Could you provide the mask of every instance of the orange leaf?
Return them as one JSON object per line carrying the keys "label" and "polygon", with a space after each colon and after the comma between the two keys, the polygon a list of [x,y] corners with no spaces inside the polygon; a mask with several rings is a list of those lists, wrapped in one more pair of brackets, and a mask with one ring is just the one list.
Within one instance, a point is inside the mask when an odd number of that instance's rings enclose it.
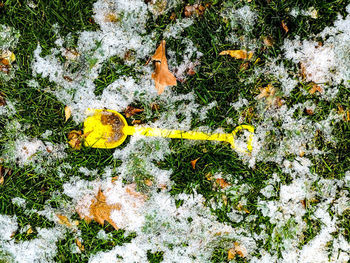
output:
{"label": "orange leaf", "polygon": [[144,111],[144,109],[140,109],[132,107],[133,106],[128,106],[125,110],[124,112],[126,117],[129,118],[134,115],[136,114]]}
{"label": "orange leaf", "polygon": [[110,217],[111,212],[114,210],[118,210],[122,209],[120,204],[115,204],[111,205],[107,204],[106,200],[106,196],[103,193],[101,189],[99,189],[96,197],[93,199],[89,209],[89,212],[91,217],[87,216],[80,212],[79,208],[77,208],[77,211],[80,217],[80,218],[84,219],[89,223],[91,220],[91,218],[103,226],[105,221],[109,222],[117,231],[119,229],[112,219]]}
{"label": "orange leaf", "polygon": [[318,85],[314,83],[312,83],[312,87],[309,91],[310,94],[313,94],[317,92],[322,93],[323,91],[323,89]]}
{"label": "orange leaf", "polygon": [[217,180],[216,178],[216,183],[223,189],[228,188],[226,187],[230,186],[230,184],[222,178],[218,178]]}
{"label": "orange leaf", "polygon": [[250,60],[252,58],[253,54],[253,52],[248,52],[245,50],[226,50],[221,52],[220,51],[219,55],[229,55],[234,58],[239,59],[246,59]]}
{"label": "orange leaf", "polygon": [[58,219],[58,223],[66,226],[72,228],[70,227],[77,226],[79,223],[79,221],[75,220],[77,221],[70,222],[67,216],[62,215],[60,214],[56,214],[56,215]]}
{"label": "orange leaf", "polygon": [[196,163],[200,158],[196,158],[198,159],[193,160],[190,162],[193,169],[195,169]]}
{"label": "orange leaf", "polygon": [[227,259],[230,260],[234,259],[236,254],[236,252],[234,248],[232,248],[228,250],[228,254]]}
{"label": "orange leaf", "polygon": [[287,32],[288,34],[289,29],[285,21],[283,19],[281,22],[282,27],[286,34]]}
{"label": "orange leaf", "polygon": [[77,237],[76,240],[75,239],[77,245],[80,250],[80,251],[84,251],[85,250],[84,245],[83,246],[81,242]]}
{"label": "orange leaf", "polygon": [[162,40],[155,53],[152,57],[152,59],[155,63],[155,69],[153,73],[152,74],[152,78],[155,82],[155,86],[158,92],[158,94],[160,94],[164,92],[165,87],[170,86],[176,86],[177,84],[175,76],[169,71],[166,57],[165,52],[165,45],[166,41]]}

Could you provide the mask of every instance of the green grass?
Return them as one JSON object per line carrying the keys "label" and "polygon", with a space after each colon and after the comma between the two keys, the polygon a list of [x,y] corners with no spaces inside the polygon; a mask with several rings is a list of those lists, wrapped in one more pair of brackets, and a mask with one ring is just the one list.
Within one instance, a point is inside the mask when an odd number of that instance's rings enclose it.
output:
{"label": "green grass", "polygon": [[[194,91],[197,96],[197,103],[204,106],[216,99],[218,106],[209,111],[209,118],[203,121],[195,118],[192,124],[193,128],[205,125],[215,129],[221,127],[229,133],[234,128],[224,120],[231,118],[236,124],[240,115],[229,105],[241,95],[251,101],[255,101],[254,97],[259,93],[258,87],[270,83],[265,79],[259,79],[254,83],[247,84],[244,80],[251,75],[254,69],[264,64],[267,57],[275,57],[281,53],[280,46],[286,38],[294,38],[297,34],[303,39],[320,32],[326,26],[331,26],[338,13],[345,15],[346,0],[277,1],[253,0],[250,4],[258,14],[258,23],[250,35],[262,44],[255,54],[261,61],[245,70],[240,69],[242,62],[229,57],[219,56],[221,50],[238,48],[225,40],[231,29],[219,15],[225,1],[205,1],[212,4],[203,16],[196,19],[195,23],[184,31],[183,36],[191,39],[202,54],[200,69],[184,83],[180,83],[176,89],[179,94]],[[30,129],[24,130],[27,136],[38,137],[48,129],[53,131],[50,141],[54,143],[66,143],[68,131],[80,128],[71,120],[64,122],[64,106],[51,94],[40,89],[31,87],[26,83],[33,78],[31,67],[33,52],[40,42],[44,54],[48,54],[57,36],[53,26],[57,23],[59,27],[59,35],[64,36],[71,32],[76,39],[80,30],[94,31],[99,27],[91,20],[93,0],[86,1],[66,0],[39,1],[35,9],[29,8],[23,1],[7,0],[0,3],[0,24],[6,24],[20,31],[19,43],[14,51],[18,67],[15,78],[7,82],[0,79],[0,89],[9,101],[17,101],[15,117],[0,116],[0,132],[4,134],[0,138],[0,152],[4,150],[5,143],[14,138],[16,134],[5,134],[4,125],[12,119],[16,119],[23,125],[30,124]],[[225,222],[235,227],[245,226],[253,233],[260,233],[262,224],[268,226],[266,232],[271,234],[274,226],[257,208],[258,199],[265,199],[259,192],[275,172],[281,177],[280,185],[291,182],[290,176],[283,174],[278,166],[272,163],[257,163],[254,169],[250,168],[225,144],[215,145],[208,143],[193,146],[174,140],[169,144],[173,152],[157,165],[161,168],[173,170],[171,178],[174,184],[171,190],[172,194],[197,192],[205,197],[209,207],[211,199],[221,203],[223,194],[213,188],[213,182],[205,178],[208,173],[214,174],[218,172],[229,174],[250,189],[244,196],[247,200],[246,208],[250,215],[258,215],[257,220],[252,222],[233,222],[226,216],[237,205],[242,196],[232,196],[224,206],[219,209],[211,209],[220,222]],[[79,167],[97,169],[99,175],[103,173],[104,166],[117,167],[122,163],[112,157],[113,150],[83,148],[78,152],[70,149],[66,150],[68,157],[47,168],[45,173],[38,173],[30,167],[19,168],[15,163],[6,163],[4,166],[12,170],[12,174],[5,177],[5,183],[0,186],[0,214],[16,215],[20,228],[28,224],[34,227],[50,228],[54,224],[44,217],[34,214],[27,216],[23,209],[12,204],[11,199],[15,197],[23,197],[27,202],[27,209],[43,209],[46,201],[50,200],[50,205],[59,207],[61,200],[54,201],[50,198],[55,191],[61,192],[63,183],[73,176],[80,176]],[[58,242],[58,253],[55,262],[87,262],[90,255],[111,249],[115,246],[131,240],[134,234],[125,237],[123,231],[116,231],[109,225],[102,227],[96,223],[87,224],[82,221],[78,227],[84,241],[85,251],[80,254],[72,254],[69,247],[76,242],[72,234],[67,234],[66,238]],[[325,143],[321,133],[315,138],[319,147],[325,151],[325,155],[311,158],[313,163],[312,170],[322,178],[342,178],[349,168],[350,132],[350,122],[343,121],[335,125],[334,134],[337,144]],[[350,110],[350,90],[341,86],[339,95],[334,101],[325,102],[311,96],[303,96],[300,85],[285,102],[290,105],[312,99],[320,109],[315,115],[307,117],[315,121],[323,120],[332,109],[337,109],[338,105],[342,105],[344,109]],[[97,87],[95,94],[101,94],[104,88],[121,76],[134,76],[133,68],[125,65],[120,59],[113,58],[105,64],[99,77],[95,82]],[[308,17],[294,18],[289,15],[290,9],[295,6],[306,9],[312,6],[318,10],[319,18],[315,19]],[[169,13],[148,24],[148,30],[156,29],[160,34],[170,22]],[[304,245],[313,238],[319,229],[312,220],[306,218],[309,227],[302,241]],[[347,212],[340,220],[341,231],[349,242],[349,215]],[[56,169],[60,162],[68,162],[72,167],[67,176],[60,178]],[[227,262],[227,252],[218,247],[212,257],[212,262]],[[102,241],[96,238],[96,234],[101,228],[114,237],[108,241]],[[275,46],[264,49],[262,43],[263,36],[271,36],[275,41]],[[183,47],[174,40],[167,43],[168,49],[176,50],[180,57]],[[15,234],[15,240],[30,240],[36,237],[36,231],[31,234]],[[149,262],[161,262],[162,252],[149,253]],[[41,87],[55,88],[55,84],[39,77],[37,79]],[[184,4],[175,10],[177,17],[183,16]],[[289,28],[287,35],[281,27],[281,20],[285,20]],[[200,158],[194,171],[189,161]],[[269,252],[271,244],[265,243],[260,246]],[[260,118],[253,113],[251,119],[247,118],[247,123]],[[146,119],[145,113],[141,113],[137,118]],[[69,197],[63,196],[63,202],[69,202]],[[242,6],[242,3],[234,1],[235,6]],[[237,262],[245,262],[244,259],[237,258]],[[238,34],[244,33],[242,29],[237,29]],[[97,178],[93,176],[86,179],[93,180]]]}

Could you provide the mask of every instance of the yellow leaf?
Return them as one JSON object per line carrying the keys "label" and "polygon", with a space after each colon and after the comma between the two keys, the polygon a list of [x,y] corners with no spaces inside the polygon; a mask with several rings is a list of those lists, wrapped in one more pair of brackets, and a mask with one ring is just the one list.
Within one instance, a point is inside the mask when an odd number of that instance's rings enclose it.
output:
{"label": "yellow leaf", "polygon": [[252,58],[253,54],[253,52],[248,52],[245,50],[226,50],[221,52],[220,51],[219,55],[229,55],[234,58],[239,59],[245,59],[250,60]]}
{"label": "yellow leaf", "polygon": [[80,250],[80,251],[84,251],[85,250],[84,245],[83,246],[81,242],[77,237],[76,240],[75,239],[77,245]]}
{"label": "yellow leaf", "polygon": [[79,221],[76,220],[72,222],[71,223],[67,216],[62,215],[60,214],[56,214],[56,215],[58,219],[58,223],[66,226],[70,228],[75,226],[79,225]]}
{"label": "yellow leaf", "polygon": [[28,227],[30,228],[26,231],[26,235],[29,235],[34,232],[33,231],[32,227]]}
{"label": "yellow leaf", "polygon": [[64,111],[65,109],[65,123],[71,116],[71,112],[72,114],[71,109],[69,106],[65,106]]}
{"label": "yellow leaf", "polygon": [[228,250],[228,254],[227,259],[230,260],[234,259],[236,254],[236,252],[234,248],[232,248]]}
{"label": "yellow leaf", "polygon": [[247,256],[247,252],[246,248],[241,245],[237,242],[234,242],[234,247],[228,250],[228,254],[227,259],[230,260],[234,259],[236,255],[238,255],[243,258]]}
{"label": "yellow leaf", "polygon": [[158,93],[159,94],[163,93],[166,86],[176,86],[177,84],[175,76],[169,71],[166,57],[165,52],[165,44],[166,44],[165,40],[162,40],[155,53],[152,57],[152,61],[153,60],[155,65],[155,69],[153,73],[152,74],[152,78],[155,82],[155,88],[157,89]]}

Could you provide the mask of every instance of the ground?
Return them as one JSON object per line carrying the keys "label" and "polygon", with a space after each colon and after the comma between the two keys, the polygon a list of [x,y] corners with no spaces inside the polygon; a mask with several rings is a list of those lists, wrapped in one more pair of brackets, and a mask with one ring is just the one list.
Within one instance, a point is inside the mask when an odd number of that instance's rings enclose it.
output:
{"label": "ground", "polygon": [[[187,1],[173,0],[15,1],[0,1],[0,262],[267,262],[348,262],[350,258],[350,155],[350,0],[279,1],[269,0],[214,1]],[[230,133],[239,125],[252,125],[255,129],[251,150],[240,151],[227,143],[137,136],[129,136],[123,144],[114,149],[100,149],[84,145],[83,125],[88,108],[115,110],[123,114],[129,125],[211,133]],[[177,78],[177,86],[166,86],[163,93],[158,94],[152,74],[157,62],[151,59],[162,40],[166,41],[166,54],[170,72]],[[243,59],[219,54],[226,50],[240,50],[246,55]],[[236,145],[246,150],[247,132],[237,134]],[[70,142],[73,130],[81,145]],[[132,108],[143,109],[136,113]]]}

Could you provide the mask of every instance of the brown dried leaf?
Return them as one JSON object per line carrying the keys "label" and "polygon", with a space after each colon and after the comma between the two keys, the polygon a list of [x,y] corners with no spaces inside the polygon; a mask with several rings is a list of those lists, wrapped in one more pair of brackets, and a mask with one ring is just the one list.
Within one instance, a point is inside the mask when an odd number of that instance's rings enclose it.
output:
{"label": "brown dried leaf", "polygon": [[315,114],[314,113],[312,109],[310,109],[306,108],[305,110],[306,114],[311,115]]}
{"label": "brown dried leaf", "polygon": [[190,17],[194,15],[201,16],[203,15],[207,7],[199,4],[195,4],[193,5],[189,5],[185,6],[184,11],[185,18],[186,17]]}
{"label": "brown dried leaf", "polygon": [[79,225],[79,221],[76,220],[72,222],[69,221],[68,217],[60,214],[56,214],[56,215],[58,219],[58,223],[66,226],[70,228],[75,226]]}
{"label": "brown dried leaf", "polygon": [[68,134],[68,142],[71,147],[76,150],[80,150],[81,148],[82,142],[86,135],[82,135],[82,133],[81,131],[73,130]]}
{"label": "brown dried leaf", "polygon": [[223,178],[220,178],[216,179],[216,182],[218,186],[220,186],[221,189],[224,189],[231,185],[232,184],[230,184],[225,180]]}
{"label": "brown dried leaf", "polygon": [[201,158],[196,158],[198,159],[193,160],[190,162],[193,169],[195,169],[195,168],[197,161]]}
{"label": "brown dried leaf", "polygon": [[144,111],[144,109],[140,109],[132,107],[133,106],[128,106],[125,110],[124,112],[126,117],[129,118],[134,115],[136,114]]}
{"label": "brown dried leaf", "polygon": [[274,44],[274,39],[272,37],[268,36],[266,37],[264,37],[263,40],[264,45],[268,47],[272,47]]}
{"label": "brown dried leaf", "polygon": [[4,176],[0,174],[0,185],[1,187],[4,183]]}
{"label": "brown dried leaf", "polygon": [[165,44],[166,44],[165,40],[162,40],[154,55],[152,56],[152,60],[153,60],[155,64],[155,69],[153,74],[152,72],[152,78],[155,82],[155,86],[158,92],[158,94],[160,94],[164,92],[165,87],[170,86],[175,86],[177,85],[175,76],[169,71],[166,57],[165,52]]}
{"label": "brown dried leaf", "polygon": [[237,254],[241,257],[245,257],[247,256],[247,252],[246,248],[241,245],[237,242],[234,243],[234,248]]}
{"label": "brown dried leaf", "polygon": [[221,52],[220,51],[219,55],[229,55],[234,58],[239,59],[245,59],[250,60],[252,58],[253,54],[253,52],[248,52],[245,50],[226,50]]}
{"label": "brown dried leaf", "polygon": [[274,95],[275,93],[275,88],[270,84],[269,84],[264,88],[260,88],[259,87],[260,93],[257,97],[257,99],[260,99],[269,97]]}
{"label": "brown dried leaf", "polygon": [[285,21],[283,19],[281,22],[281,25],[285,33],[288,33],[289,29]]}
{"label": "brown dried leaf", "polygon": [[117,15],[113,13],[110,13],[106,15],[104,20],[106,21],[104,22],[110,22],[114,23],[118,21],[118,19]]}
{"label": "brown dried leaf", "polygon": [[318,85],[314,83],[312,83],[312,87],[309,91],[310,94],[313,94],[317,92],[322,93],[323,93],[323,89]]}
{"label": "brown dried leaf", "polygon": [[71,112],[72,114],[71,109],[69,106],[65,106],[64,110],[65,112],[65,123],[71,116]]}
{"label": "brown dried leaf", "polygon": [[78,208],[77,211],[79,215],[82,219],[84,219],[89,223],[91,220],[91,218],[101,225],[104,225],[105,220],[109,223],[117,230],[119,229],[112,219],[110,217],[111,212],[114,210],[118,210],[122,209],[120,204],[115,204],[111,205],[107,204],[105,195],[103,193],[101,189],[99,189],[97,195],[92,201],[89,211],[91,217],[86,216],[81,213],[80,212]]}
{"label": "brown dried leaf", "polygon": [[0,92],[0,106],[5,106],[7,104],[3,93]]}
{"label": "brown dried leaf", "polygon": [[84,251],[85,250],[84,245],[83,246],[81,242],[77,237],[75,241],[76,241],[76,244],[80,250],[80,251]]}

